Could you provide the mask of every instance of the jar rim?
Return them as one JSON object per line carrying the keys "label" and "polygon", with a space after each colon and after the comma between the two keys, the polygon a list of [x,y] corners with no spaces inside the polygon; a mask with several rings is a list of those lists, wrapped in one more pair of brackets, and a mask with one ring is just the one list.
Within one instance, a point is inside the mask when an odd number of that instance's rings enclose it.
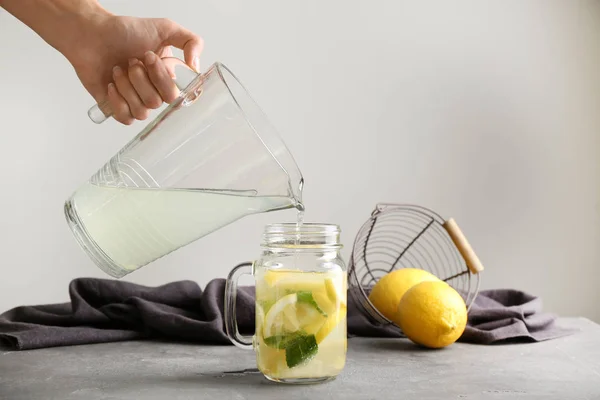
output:
{"label": "jar rim", "polygon": [[341,230],[338,224],[318,223],[312,223],[306,222],[301,224],[293,223],[274,223],[266,225],[264,232],[266,234],[333,234],[340,233]]}
{"label": "jar rim", "polygon": [[340,249],[342,246],[340,242],[340,229],[339,225],[322,223],[304,223],[300,224],[292,223],[277,223],[266,225],[264,230],[262,246],[268,248],[291,249],[296,251],[313,249],[314,250]]}

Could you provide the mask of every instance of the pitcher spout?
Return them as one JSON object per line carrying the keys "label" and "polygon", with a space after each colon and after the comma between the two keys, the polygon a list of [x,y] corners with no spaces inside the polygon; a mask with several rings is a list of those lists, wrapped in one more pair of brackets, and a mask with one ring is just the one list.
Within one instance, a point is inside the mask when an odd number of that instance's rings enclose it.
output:
{"label": "pitcher spout", "polygon": [[298,211],[303,212],[305,211],[305,207],[302,200],[302,193],[304,184],[304,180],[299,170],[296,168],[297,173],[300,177],[295,186],[290,179],[290,197],[292,201],[292,204]]}

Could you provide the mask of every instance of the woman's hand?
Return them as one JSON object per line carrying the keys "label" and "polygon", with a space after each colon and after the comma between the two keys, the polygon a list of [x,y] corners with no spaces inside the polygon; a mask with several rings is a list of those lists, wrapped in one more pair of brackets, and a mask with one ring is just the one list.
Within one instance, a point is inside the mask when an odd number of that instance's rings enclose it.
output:
{"label": "woman's hand", "polygon": [[170,46],[174,46],[184,51],[186,64],[198,72],[199,68],[199,59],[203,43],[201,38],[170,20],[164,19],[151,19],[115,16],[108,16],[97,21],[80,37],[76,39],[64,53],[71,63],[83,85],[100,105],[107,99],[113,112],[113,118],[122,123],[129,125],[136,119],[143,120],[147,118],[150,110],[159,108],[163,102],[170,103],[178,96],[179,92],[172,79],[175,75],[160,58],[172,55]]}
{"label": "woman's hand", "polygon": [[130,125],[135,119],[142,120],[148,117],[149,111],[174,100],[178,94],[178,89],[172,81],[173,71],[166,66],[161,57],[171,56],[171,45],[183,50],[186,64],[198,72],[200,55],[203,45],[202,39],[190,31],[167,19],[140,18],[116,16],[103,9],[96,0],[0,0],[0,5],[32,29],[48,43],[59,51],[70,61],[82,83],[99,105],[108,101],[116,121]]}

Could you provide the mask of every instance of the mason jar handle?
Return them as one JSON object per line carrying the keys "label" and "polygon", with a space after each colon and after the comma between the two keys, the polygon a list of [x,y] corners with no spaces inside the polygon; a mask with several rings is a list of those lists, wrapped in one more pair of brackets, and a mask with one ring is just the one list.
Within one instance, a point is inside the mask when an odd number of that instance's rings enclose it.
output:
{"label": "mason jar handle", "polygon": [[236,307],[238,280],[243,275],[253,275],[253,263],[243,263],[232,269],[227,278],[225,289],[224,315],[226,331],[227,335],[233,344],[238,347],[244,349],[253,349],[253,337],[249,336],[241,335],[238,329],[236,314]]}

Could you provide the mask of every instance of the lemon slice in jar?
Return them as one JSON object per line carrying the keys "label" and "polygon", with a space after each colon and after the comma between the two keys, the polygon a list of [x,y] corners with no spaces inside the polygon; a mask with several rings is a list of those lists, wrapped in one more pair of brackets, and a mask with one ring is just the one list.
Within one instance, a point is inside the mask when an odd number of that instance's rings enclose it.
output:
{"label": "lemon slice in jar", "polygon": [[269,288],[275,288],[280,292],[314,291],[323,289],[323,274],[321,273],[308,272],[293,270],[268,270],[263,277]]}
{"label": "lemon slice in jar", "polygon": [[263,340],[266,345],[274,349],[285,350],[286,365],[291,368],[304,364],[312,359],[318,353],[318,346],[316,336],[321,330],[327,320],[327,315],[319,306],[309,291],[301,291],[296,293],[289,294],[281,298],[271,306],[264,319]]}
{"label": "lemon slice in jar", "polygon": [[327,314],[323,311],[312,297],[311,292],[299,292],[287,295],[281,298],[271,306],[265,317],[263,334],[264,338],[289,335],[295,332],[301,331],[307,334],[315,334],[322,326],[325,323]]}
{"label": "lemon slice in jar", "polygon": [[284,296],[281,298],[271,306],[264,319],[264,323],[263,334],[265,338],[295,331],[299,328],[299,323],[295,315],[295,310],[297,302],[297,297],[295,293]]}

